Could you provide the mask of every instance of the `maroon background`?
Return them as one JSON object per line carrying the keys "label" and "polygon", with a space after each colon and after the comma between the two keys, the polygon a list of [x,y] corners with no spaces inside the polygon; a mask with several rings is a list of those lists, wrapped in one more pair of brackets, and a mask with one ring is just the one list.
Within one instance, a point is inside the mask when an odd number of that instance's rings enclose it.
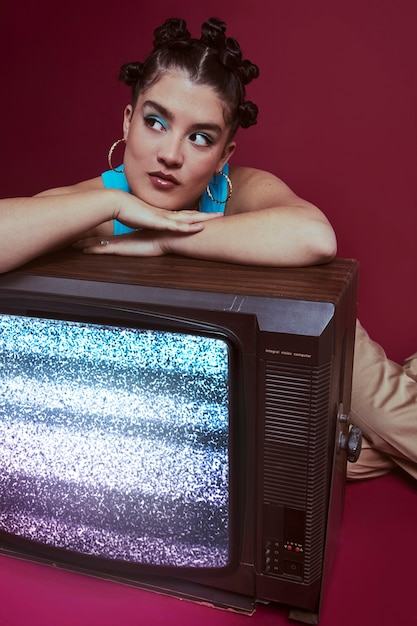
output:
{"label": "maroon background", "polygon": [[391,357],[400,361],[417,348],[415,268],[415,236],[417,224],[417,47],[416,43],[417,3],[413,0],[352,0],[343,3],[332,0],[216,0],[202,4],[179,0],[160,0],[156,3],[98,0],[58,3],[52,0],[24,1],[4,4],[0,10],[1,141],[0,168],[0,196],[27,195],[49,187],[71,183],[96,175],[107,168],[106,155],[110,144],[121,135],[122,111],[130,96],[126,87],[116,81],[120,63],[143,58],[151,45],[153,29],[168,16],[184,16],[195,34],[206,17],[216,14],[227,21],[230,34],[240,39],[245,55],[260,64],[261,76],[247,91],[260,108],[259,126],[239,132],[239,148],[233,162],[272,170],[303,196],[318,204],[331,219],[338,235],[340,256],[357,258],[362,265],[359,316],[372,335],[382,343]]}

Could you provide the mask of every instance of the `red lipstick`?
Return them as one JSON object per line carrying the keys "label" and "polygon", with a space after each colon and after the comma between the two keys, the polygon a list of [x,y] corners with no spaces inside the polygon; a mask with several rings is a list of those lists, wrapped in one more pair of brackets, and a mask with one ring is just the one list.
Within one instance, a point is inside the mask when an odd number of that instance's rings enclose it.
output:
{"label": "red lipstick", "polygon": [[159,171],[157,172],[152,172],[148,174],[152,183],[157,189],[171,189],[180,183],[173,175],[169,174],[165,174],[164,172]]}

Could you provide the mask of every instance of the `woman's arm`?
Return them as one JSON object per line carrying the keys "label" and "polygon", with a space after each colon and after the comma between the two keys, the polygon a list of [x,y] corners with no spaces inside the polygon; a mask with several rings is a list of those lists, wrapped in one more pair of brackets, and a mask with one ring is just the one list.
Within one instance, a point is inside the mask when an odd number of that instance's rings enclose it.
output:
{"label": "woman's arm", "polygon": [[0,233],[1,237],[0,256],[0,272],[6,272],[36,257],[74,242],[90,232],[103,237],[111,233],[111,220],[117,219],[134,228],[190,233],[197,232],[203,228],[203,222],[210,218],[195,211],[169,212],[155,208],[122,191],[107,189],[82,184],[76,187],[52,190],[30,198],[17,198],[0,200]]}
{"label": "woman's arm", "polygon": [[230,168],[233,179],[233,194],[223,221],[216,220],[207,227],[207,232],[179,240],[175,240],[167,237],[169,249],[178,251],[194,244],[197,256],[210,252],[210,258],[241,263],[278,266],[303,266],[329,262],[336,254],[336,239],[333,229],[325,216],[317,207],[295,195],[287,185],[270,173],[249,168]]}
{"label": "woman's arm", "polygon": [[80,244],[86,252],[146,256],[174,253],[199,258],[247,264],[277,266],[306,266],[330,261],[336,255],[336,240],[334,232],[327,219],[317,207],[299,198],[281,181],[270,173],[248,168],[231,168],[231,176],[233,183],[233,194],[223,218],[210,221],[201,232],[188,235],[163,232],[139,232],[112,239],[110,244],[104,248],[97,245],[97,240],[92,239]]}
{"label": "woman's arm", "polygon": [[49,251],[68,245],[87,231],[111,218],[112,210],[111,195],[103,197],[101,191],[91,191],[83,193],[71,193],[60,195],[50,195],[0,200],[0,231],[1,235],[0,258],[0,271],[5,272]]}

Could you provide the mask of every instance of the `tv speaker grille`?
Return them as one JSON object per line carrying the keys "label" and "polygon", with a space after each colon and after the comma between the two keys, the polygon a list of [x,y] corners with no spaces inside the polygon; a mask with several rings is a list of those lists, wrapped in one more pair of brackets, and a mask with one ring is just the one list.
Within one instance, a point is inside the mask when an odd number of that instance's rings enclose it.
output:
{"label": "tv speaker grille", "polygon": [[319,366],[304,366],[275,362],[266,362],[266,382],[264,434],[264,503],[273,504],[304,512],[306,521],[305,532],[304,583],[311,583],[321,576],[323,560],[328,501],[328,467],[331,371],[331,364],[327,363]]}

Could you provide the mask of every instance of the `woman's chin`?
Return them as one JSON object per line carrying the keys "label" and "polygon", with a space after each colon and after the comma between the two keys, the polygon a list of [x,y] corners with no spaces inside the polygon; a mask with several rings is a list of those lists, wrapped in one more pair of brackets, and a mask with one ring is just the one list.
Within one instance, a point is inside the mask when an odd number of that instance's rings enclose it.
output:
{"label": "woman's chin", "polygon": [[132,187],[131,191],[138,199],[153,207],[169,211],[192,210],[199,210],[200,198],[194,199],[174,197],[174,193],[160,191],[154,192],[152,191],[143,193],[138,189],[136,193]]}

